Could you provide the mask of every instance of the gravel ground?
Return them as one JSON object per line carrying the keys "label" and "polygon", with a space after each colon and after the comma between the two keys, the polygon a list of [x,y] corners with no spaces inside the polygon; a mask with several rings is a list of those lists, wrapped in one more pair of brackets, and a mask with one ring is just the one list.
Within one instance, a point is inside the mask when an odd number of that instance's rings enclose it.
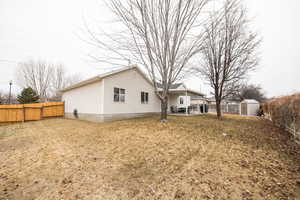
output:
{"label": "gravel ground", "polygon": [[226,116],[222,121],[218,121],[214,115],[188,117],[170,117],[169,123],[160,123],[157,117],[144,118],[106,123],[98,123],[61,119],[54,119],[10,125],[0,126],[0,199],[17,200],[33,200],[84,199],[88,200],[105,199],[233,199],[293,199],[300,199],[300,150],[289,138],[285,132],[273,126],[269,121],[256,118],[243,118],[236,116]]}

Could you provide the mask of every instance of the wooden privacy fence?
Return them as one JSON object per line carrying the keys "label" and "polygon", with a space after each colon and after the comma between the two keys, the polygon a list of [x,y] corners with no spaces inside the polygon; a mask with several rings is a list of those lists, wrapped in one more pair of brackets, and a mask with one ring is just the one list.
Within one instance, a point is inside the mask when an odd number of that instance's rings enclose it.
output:
{"label": "wooden privacy fence", "polygon": [[65,108],[64,102],[48,102],[46,103],[25,104],[7,105],[0,105],[0,122],[18,122],[31,121],[42,120],[43,118],[54,117],[60,117],[64,116],[64,112]]}

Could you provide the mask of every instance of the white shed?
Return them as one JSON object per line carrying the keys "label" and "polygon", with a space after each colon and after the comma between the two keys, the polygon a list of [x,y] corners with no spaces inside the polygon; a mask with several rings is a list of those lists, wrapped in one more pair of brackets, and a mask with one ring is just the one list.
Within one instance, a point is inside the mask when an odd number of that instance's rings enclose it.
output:
{"label": "white shed", "polygon": [[257,101],[253,99],[246,99],[241,102],[241,110],[240,108],[241,115],[252,116],[256,116],[260,106],[260,103]]}

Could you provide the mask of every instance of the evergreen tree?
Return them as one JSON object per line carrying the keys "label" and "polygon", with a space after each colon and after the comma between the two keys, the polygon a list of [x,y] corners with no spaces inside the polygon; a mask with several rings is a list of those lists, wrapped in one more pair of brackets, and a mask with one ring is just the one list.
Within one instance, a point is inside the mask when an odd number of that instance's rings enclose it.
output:
{"label": "evergreen tree", "polygon": [[5,100],[3,95],[0,91],[0,106],[2,103],[3,105]]}
{"label": "evergreen tree", "polygon": [[22,94],[18,95],[17,99],[19,103],[24,104],[33,103],[37,103],[39,99],[39,96],[38,95],[32,88],[28,87],[29,88],[24,88],[21,93]]}

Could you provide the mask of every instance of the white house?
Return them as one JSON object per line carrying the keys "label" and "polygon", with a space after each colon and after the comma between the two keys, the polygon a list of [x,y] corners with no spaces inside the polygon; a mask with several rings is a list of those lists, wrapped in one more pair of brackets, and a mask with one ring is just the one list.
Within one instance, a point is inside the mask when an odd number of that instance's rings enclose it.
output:
{"label": "white house", "polygon": [[208,112],[209,107],[207,98],[206,98],[203,96],[192,96],[191,99],[191,104],[193,112],[199,112],[204,113]]}
{"label": "white house", "polygon": [[[136,117],[154,113],[159,113],[161,109],[160,101],[156,94],[152,83],[142,71],[136,66],[130,66],[94,77],[62,90],[62,98],[65,103],[65,116],[68,118],[77,118],[90,121],[99,122]],[[201,93],[187,89],[183,84],[175,84],[170,88],[169,101],[169,111],[171,111],[171,106],[176,107],[179,109],[191,106],[191,96],[202,96]]]}

